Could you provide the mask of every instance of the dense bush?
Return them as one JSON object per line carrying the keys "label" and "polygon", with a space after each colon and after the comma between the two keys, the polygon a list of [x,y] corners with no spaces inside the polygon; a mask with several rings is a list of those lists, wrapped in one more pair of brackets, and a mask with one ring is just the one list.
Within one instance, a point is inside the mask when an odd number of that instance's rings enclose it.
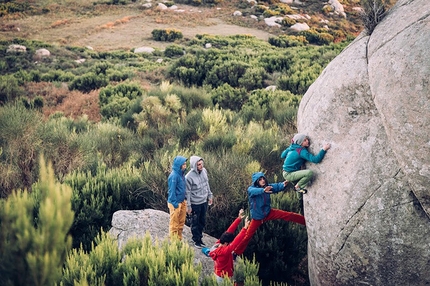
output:
{"label": "dense bush", "polygon": [[41,143],[40,135],[38,131],[42,122],[42,118],[40,113],[36,111],[26,109],[22,104],[16,103],[6,105],[0,109],[0,145],[2,151],[0,155],[0,169],[3,173],[0,177],[0,193],[1,197],[6,197],[11,193],[13,189],[31,189],[32,184],[37,180],[38,174],[38,165],[37,160],[40,153]]}
{"label": "dense bush", "polygon": [[71,197],[72,191],[70,187],[56,183],[53,170],[41,159],[40,181],[34,185],[31,193],[26,191],[18,190],[5,199],[0,200],[0,225],[2,230],[0,234],[0,273],[2,285],[55,285],[60,279],[65,256],[72,247],[72,239],[69,230],[73,222],[74,216],[71,206]]}
{"label": "dense bush", "polygon": [[248,94],[245,88],[232,88],[229,84],[225,83],[212,90],[212,95],[211,95],[213,103],[221,108],[226,109],[230,109],[235,111],[239,111],[248,98]]}
{"label": "dense bush", "polygon": [[277,37],[270,37],[268,41],[269,41],[269,43],[276,47],[285,48],[299,46],[303,46],[308,44],[308,42],[304,36],[285,35],[281,35]]}
{"label": "dense bush", "polygon": [[181,56],[185,54],[185,52],[182,46],[173,44],[174,45],[171,45],[167,46],[164,52],[164,55],[167,57],[173,58],[174,57]]}
{"label": "dense bush", "polygon": [[154,40],[159,41],[163,41],[172,42],[178,39],[184,38],[183,37],[183,35],[181,31],[176,29],[154,29],[152,32],[152,36]]}
{"label": "dense bush", "polygon": [[69,87],[70,90],[78,90],[82,92],[87,93],[91,91],[108,85],[109,83],[108,78],[103,74],[97,74],[90,72],[81,76],[77,76],[71,83]]}
{"label": "dense bush", "polygon": [[118,210],[123,209],[144,209],[145,205],[144,201],[139,201],[134,199],[133,193],[143,185],[138,170],[130,166],[125,166],[120,168],[108,169],[103,165],[99,165],[94,176],[89,172],[74,171],[65,178],[65,182],[72,187],[73,191],[72,200],[72,208],[75,212],[76,216],[70,231],[73,237],[73,245],[76,249],[81,243],[85,250],[89,250],[94,239],[100,232],[101,229],[107,231],[110,227],[113,213]]}
{"label": "dense bush", "polygon": [[300,33],[298,34],[304,36],[309,43],[319,45],[327,45],[333,42],[334,41],[334,37],[330,34],[326,32],[321,32],[314,29],[298,32]]}
{"label": "dense bush", "polygon": [[119,118],[129,110],[133,104],[134,100],[141,98],[144,92],[144,90],[136,83],[131,83],[125,82],[119,84],[115,86],[109,85],[101,89],[99,95],[100,104],[101,112],[102,116],[107,119],[112,118]]}
{"label": "dense bush", "polygon": [[2,105],[8,102],[12,102],[19,97],[24,94],[24,91],[22,87],[20,87],[18,79],[12,75],[2,75],[4,76],[0,76],[0,105]]}

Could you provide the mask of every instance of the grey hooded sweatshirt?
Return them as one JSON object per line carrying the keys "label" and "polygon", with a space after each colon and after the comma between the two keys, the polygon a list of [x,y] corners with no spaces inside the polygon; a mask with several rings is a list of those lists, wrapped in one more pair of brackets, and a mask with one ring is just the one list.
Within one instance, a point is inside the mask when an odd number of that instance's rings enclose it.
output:
{"label": "grey hooded sweatshirt", "polygon": [[196,205],[201,204],[206,202],[210,199],[212,199],[212,193],[210,189],[208,176],[207,174],[207,170],[203,167],[202,171],[199,174],[197,167],[197,162],[203,159],[198,156],[190,156],[190,171],[185,175],[186,181],[186,189],[187,207],[190,208],[192,204]]}

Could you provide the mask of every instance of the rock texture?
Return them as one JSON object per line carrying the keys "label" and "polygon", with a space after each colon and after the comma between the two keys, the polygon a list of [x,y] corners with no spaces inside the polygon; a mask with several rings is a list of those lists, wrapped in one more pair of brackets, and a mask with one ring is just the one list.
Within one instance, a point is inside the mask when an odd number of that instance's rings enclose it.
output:
{"label": "rock texture", "polygon": [[[144,238],[148,230],[154,242],[157,238],[160,241],[167,239],[168,235],[169,221],[169,214],[165,212],[151,209],[145,209],[147,210],[118,211],[113,214],[112,223],[112,227],[109,232],[112,235],[117,238],[119,248],[122,248],[131,237]],[[190,227],[186,226],[185,225],[183,233],[183,241],[190,244],[190,245],[195,251],[194,261],[196,265],[200,263],[202,264],[202,270],[201,277],[207,276],[212,274],[214,265],[212,259],[204,256],[200,249],[195,248],[192,243]],[[203,234],[203,240],[208,246],[212,246],[216,242],[216,238]]]}
{"label": "rock texture", "polygon": [[311,150],[316,152],[324,142],[333,143],[322,164],[306,166],[315,171],[316,177],[304,198],[305,214],[307,220],[309,272],[311,285],[430,285],[430,87],[430,2],[426,0],[399,0],[370,36],[362,34],[328,65],[321,75],[309,89],[301,101],[298,114],[298,130],[310,135],[312,141]]}

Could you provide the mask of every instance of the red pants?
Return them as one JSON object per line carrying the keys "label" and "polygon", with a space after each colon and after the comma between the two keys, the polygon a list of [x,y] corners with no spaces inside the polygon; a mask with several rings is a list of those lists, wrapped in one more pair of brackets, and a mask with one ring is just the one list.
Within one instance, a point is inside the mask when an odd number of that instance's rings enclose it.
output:
{"label": "red pants", "polygon": [[304,225],[306,225],[304,216],[293,212],[290,212],[277,209],[271,209],[268,215],[262,220],[258,220],[252,219],[248,228],[245,236],[239,244],[234,251],[237,255],[241,255],[245,250],[249,242],[260,225],[264,223],[265,221],[281,219],[285,221],[290,221]]}

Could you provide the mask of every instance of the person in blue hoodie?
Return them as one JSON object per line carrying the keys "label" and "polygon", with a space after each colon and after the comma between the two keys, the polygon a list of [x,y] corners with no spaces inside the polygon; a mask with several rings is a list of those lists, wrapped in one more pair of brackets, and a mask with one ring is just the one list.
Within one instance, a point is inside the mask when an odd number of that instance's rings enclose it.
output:
{"label": "person in blue hoodie", "polygon": [[248,244],[260,225],[262,225],[265,221],[281,219],[285,221],[291,221],[299,224],[306,225],[304,216],[296,213],[277,209],[271,208],[271,199],[270,195],[283,191],[288,183],[287,181],[269,184],[263,172],[257,172],[252,175],[252,185],[248,187],[248,198],[250,207],[251,221],[245,236],[237,246],[234,251],[234,255],[241,255],[245,250]]}
{"label": "person in blue hoodie", "polygon": [[186,217],[187,205],[185,198],[186,193],[185,172],[187,165],[187,158],[180,156],[175,156],[172,166],[172,170],[168,178],[168,206],[170,214],[169,231],[169,237],[173,239],[175,237],[182,241],[182,233],[185,222]]}
{"label": "person in blue hoodie", "polygon": [[307,193],[306,187],[309,182],[313,176],[313,171],[308,169],[304,169],[304,165],[306,161],[308,161],[316,164],[321,162],[325,155],[327,150],[332,146],[328,143],[324,144],[322,148],[318,154],[314,155],[309,152],[307,148],[310,146],[310,141],[309,137],[301,133],[297,133],[291,141],[291,145],[282,152],[281,157],[283,159],[285,159],[283,165],[283,175],[284,179],[290,182],[297,182],[294,187],[297,192],[302,193]]}

